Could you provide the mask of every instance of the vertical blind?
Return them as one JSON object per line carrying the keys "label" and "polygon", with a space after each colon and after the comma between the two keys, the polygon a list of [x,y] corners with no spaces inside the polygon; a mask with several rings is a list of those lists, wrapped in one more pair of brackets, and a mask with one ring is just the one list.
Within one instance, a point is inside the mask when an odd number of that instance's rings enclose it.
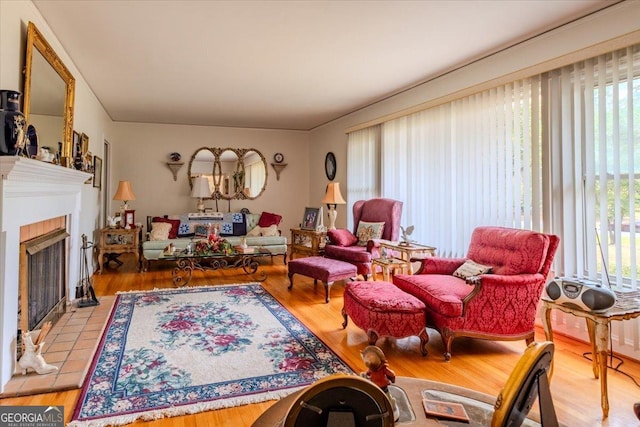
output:
{"label": "vertical blind", "polygon": [[[605,269],[615,290],[638,290],[638,267],[640,239],[640,45],[635,45],[529,78],[485,91],[417,113],[383,123],[374,133],[380,136],[366,156],[361,153],[363,133],[349,137],[349,202],[377,195],[403,200],[403,225],[416,225],[412,238],[437,247],[441,256],[461,256],[465,254],[472,230],[478,225],[497,225],[538,230],[558,235],[561,242],[552,267],[557,275],[607,280]],[[617,352],[635,357],[640,356],[640,323],[617,322],[612,330]],[[584,323],[557,313],[553,327],[572,335],[581,334],[586,339]],[[378,172],[364,170],[376,164],[375,155],[379,155]],[[366,157],[366,166],[358,165],[359,157]],[[357,190],[351,191],[352,182],[356,182]]]}
{"label": "vertical blind", "polygon": [[544,94],[549,100],[549,133],[550,167],[552,187],[548,200],[552,210],[552,230],[562,238],[560,257],[564,274],[607,280],[603,275],[606,267],[613,287],[637,289],[637,247],[640,236],[640,135],[640,46],[636,45],[558,69],[544,75],[547,90]]}
{"label": "vertical blind", "polygon": [[347,160],[348,164],[347,173],[347,214],[348,224],[353,224],[353,219],[352,206],[355,201],[368,199],[381,196],[380,183],[380,125],[378,125],[353,132],[348,135],[348,139]]}
{"label": "vertical blind", "polygon": [[531,100],[538,96],[540,86],[538,78],[516,82],[401,118],[384,123],[382,131],[381,165],[382,191],[383,196],[404,201],[403,216],[404,225],[416,225],[413,238],[437,247],[441,256],[463,256],[466,252],[471,233],[478,225],[496,225],[539,229],[541,225],[540,156],[534,152],[540,150],[540,138],[537,123],[539,119],[539,106]]}
{"label": "vertical blind", "polygon": [[[348,201],[377,196],[395,198],[404,202],[403,225],[415,225],[414,239],[437,246],[440,256],[460,256],[465,254],[472,229],[480,225],[498,225],[551,232],[560,236],[561,244],[553,266],[558,275],[601,278],[604,258],[614,285],[637,288],[637,268],[640,225],[640,46],[636,45],[536,76],[485,91],[385,123],[374,128],[357,131],[349,135]],[[378,169],[374,170],[376,157],[380,156]]]}

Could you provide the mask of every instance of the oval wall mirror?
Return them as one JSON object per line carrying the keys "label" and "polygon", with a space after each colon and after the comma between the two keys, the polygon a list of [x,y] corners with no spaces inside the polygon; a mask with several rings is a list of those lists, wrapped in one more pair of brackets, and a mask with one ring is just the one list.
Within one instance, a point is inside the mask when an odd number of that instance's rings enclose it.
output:
{"label": "oval wall mirror", "polygon": [[254,149],[247,149],[243,156],[244,177],[242,195],[248,199],[254,199],[260,196],[266,188],[267,176],[267,162],[263,155],[258,151]]}
{"label": "oval wall mirror", "polygon": [[210,187],[214,189],[214,194],[217,189],[214,177],[215,177],[215,164],[216,154],[211,148],[203,147],[196,151],[190,160],[188,173],[190,189],[193,189],[193,178],[200,176],[204,176],[209,179]]}
{"label": "oval wall mirror", "polygon": [[238,194],[242,191],[242,178],[243,176],[239,153],[234,149],[226,148],[221,150],[218,158],[220,166],[219,169],[221,185],[220,190],[222,199],[232,199],[237,198]]}
{"label": "oval wall mirror", "polygon": [[201,147],[192,155],[189,165],[189,186],[193,189],[193,178],[200,176],[208,176],[213,189],[212,198],[229,200],[234,199],[254,199],[260,196],[266,188],[267,178],[267,161],[260,151],[253,149],[215,148]]}

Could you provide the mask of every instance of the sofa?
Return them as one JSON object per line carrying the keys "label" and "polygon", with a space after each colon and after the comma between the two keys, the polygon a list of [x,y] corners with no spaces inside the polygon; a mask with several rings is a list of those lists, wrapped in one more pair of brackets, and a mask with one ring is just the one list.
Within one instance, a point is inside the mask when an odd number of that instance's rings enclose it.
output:
{"label": "sofa", "polygon": [[214,226],[219,235],[227,240],[234,246],[240,246],[244,239],[248,247],[252,247],[270,253],[271,257],[282,255],[284,263],[287,264],[287,240],[278,228],[281,219],[279,215],[266,212],[255,214],[244,212],[235,212],[231,213],[193,213],[177,215],[147,216],[147,232],[141,250],[143,271],[147,271],[151,262],[160,260],[165,248],[172,244],[176,251],[182,251],[193,241],[206,239]]}

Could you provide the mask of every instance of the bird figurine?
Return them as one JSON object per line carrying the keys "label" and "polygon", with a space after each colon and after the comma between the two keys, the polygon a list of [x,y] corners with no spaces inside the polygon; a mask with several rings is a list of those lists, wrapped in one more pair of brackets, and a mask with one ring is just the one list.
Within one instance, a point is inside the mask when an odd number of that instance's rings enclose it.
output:
{"label": "bird figurine", "polygon": [[415,227],[416,226],[413,225],[409,226],[405,229],[404,227],[400,226],[402,233],[402,241],[399,243],[402,245],[408,246],[411,244],[412,240],[411,241],[409,237],[413,232]]}

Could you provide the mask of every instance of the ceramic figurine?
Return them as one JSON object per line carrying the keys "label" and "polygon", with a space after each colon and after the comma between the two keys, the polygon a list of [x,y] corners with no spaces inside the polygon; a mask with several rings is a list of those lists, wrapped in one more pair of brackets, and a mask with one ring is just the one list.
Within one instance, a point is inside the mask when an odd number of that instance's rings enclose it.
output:
{"label": "ceramic figurine", "polygon": [[26,137],[25,120],[25,116],[20,110],[20,104],[21,92],[10,90],[0,90],[0,155],[22,155],[24,150],[24,145]]}
{"label": "ceramic figurine", "polygon": [[58,370],[58,367],[46,363],[45,359],[41,354],[42,348],[44,345],[44,341],[34,345],[31,335],[31,332],[23,332],[22,336],[25,349],[24,353],[18,362],[22,373],[25,376],[30,368],[39,374],[47,374]]}
{"label": "ceramic figurine", "polygon": [[412,226],[409,226],[405,229],[404,227],[400,226],[402,233],[402,240],[399,244],[406,246],[410,246],[412,241],[412,240],[409,239],[409,236],[413,233],[415,226],[411,225]]}
{"label": "ceramic figurine", "polygon": [[399,410],[395,399],[389,391],[388,385],[395,382],[396,375],[394,371],[389,368],[386,358],[383,352],[379,347],[369,345],[360,353],[367,370],[366,372],[360,373],[362,377],[367,378],[383,390],[389,399],[392,405],[394,413],[394,419],[397,421],[399,417]]}

